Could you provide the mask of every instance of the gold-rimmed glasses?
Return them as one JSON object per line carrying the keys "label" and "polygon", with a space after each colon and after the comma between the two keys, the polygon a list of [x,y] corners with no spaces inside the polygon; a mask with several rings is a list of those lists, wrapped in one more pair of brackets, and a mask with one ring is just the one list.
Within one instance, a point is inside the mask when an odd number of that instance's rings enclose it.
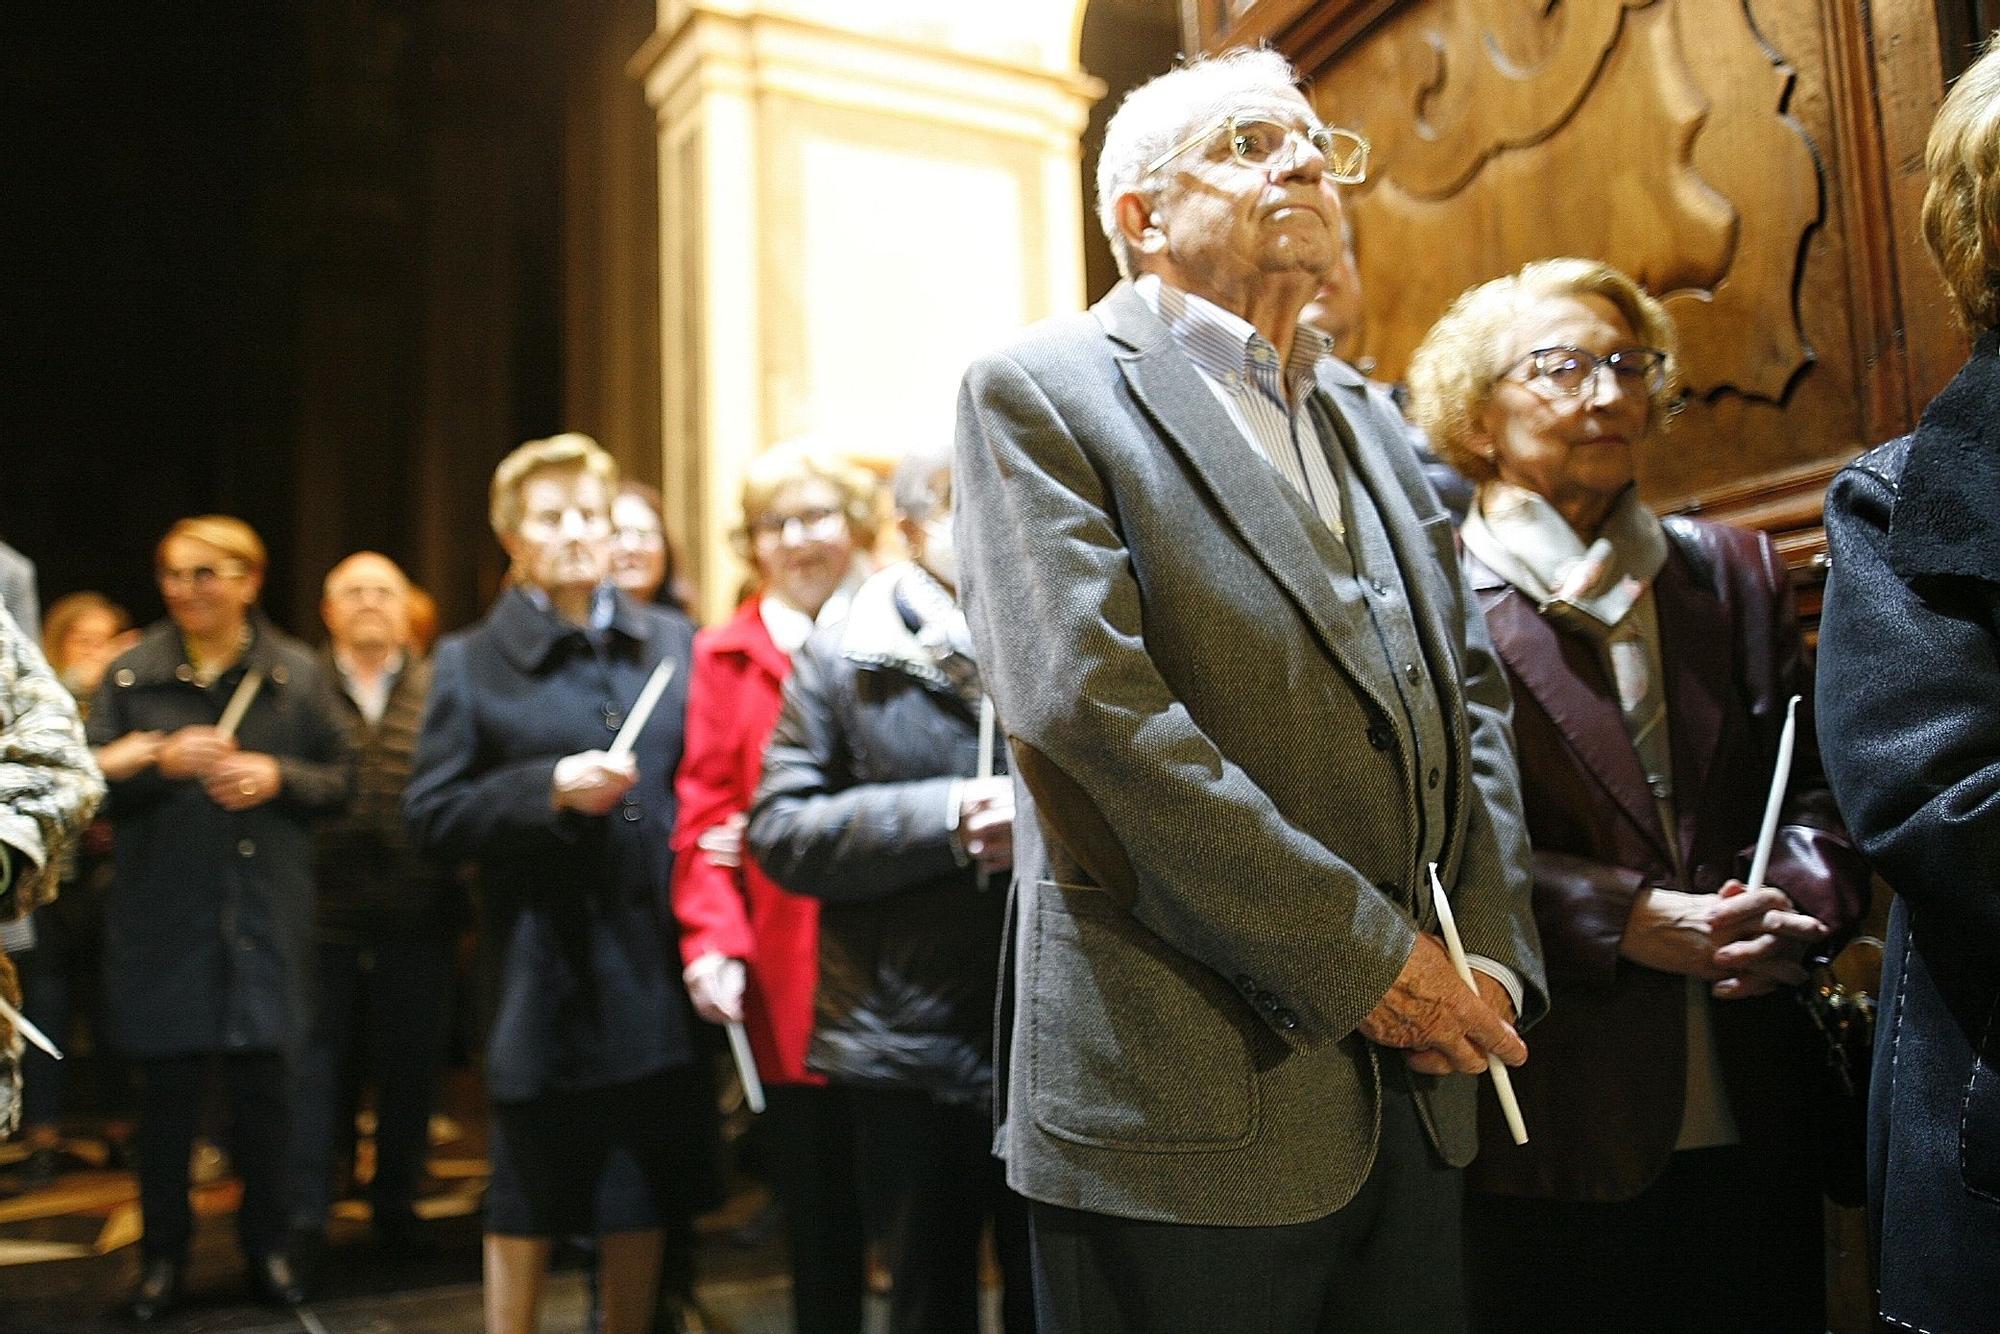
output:
{"label": "gold-rimmed glasses", "polygon": [[1327,175],[1339,184],[1358,184],[1365,181],[1370,147],[1368,140],[1356,131],[1326,126],[1297,127],[1263,117],[1230,115],[1211,121],[1148,164],[1144,174],[1148,177],[1219,131],[1227,130],[1230,152],[1235,161],[1258,170],[1293,163],[1299,141],[1309,144],[1325,158]]}

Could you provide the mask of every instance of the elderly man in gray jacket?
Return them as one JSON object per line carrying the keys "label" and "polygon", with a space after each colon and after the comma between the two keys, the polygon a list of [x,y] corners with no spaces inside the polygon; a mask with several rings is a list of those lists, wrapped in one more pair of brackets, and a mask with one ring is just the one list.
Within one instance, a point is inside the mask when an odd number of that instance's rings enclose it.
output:
{"label": "elderly man in gray jacket", "polygon": [[[1059,1334],[1194,1331],[1443,1331],[1463,1328],[1458,1239],[1459,1171],[1474,1151],[1474,1072],[1527,1056],[1515,1028],[1547,1004],[1530,900],[1506,686],[1457,569],[1451,520],[1425,482],[1394,409],[1297,317],[1340,248],[1337,184],[1365,172],[1366,142],[1320,124],[1281,57],[1261,50],[1196,61],[1132,92],[1109,125],[1097,179],[1101,220],[1128,279],[1088,314],[1047,322],[970,368],[959,399],[959,525],[966,610],[1019,780],[1008,993],[1002,999],[1000,1142],[1012,1186],[1031,1199],[1040,1328]],[[1428,886],[1433,866],[1450,897],[1478,978],[1469,989],[1449,964]]]}

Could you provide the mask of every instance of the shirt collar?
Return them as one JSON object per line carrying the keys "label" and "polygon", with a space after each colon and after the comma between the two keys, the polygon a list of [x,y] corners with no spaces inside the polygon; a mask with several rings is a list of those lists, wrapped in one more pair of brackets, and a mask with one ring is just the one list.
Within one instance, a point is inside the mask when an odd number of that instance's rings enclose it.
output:
{"label": "shirt collar", "polygon": [[[1164,323],[1179,349],[1208,377],[1232,386],[1245,379],[1263,383],[1267,390],[1274,389],[1277,354],[1274,346],[1248,321],[1198,295],[1178,289],[1151,272],[1136,279],[1133,288]],[[1294,387],[1313,378],[1319,363],[1332,354],[1332,340],[1313,326],[1300,321],[1295,330],[1286,376]]]}

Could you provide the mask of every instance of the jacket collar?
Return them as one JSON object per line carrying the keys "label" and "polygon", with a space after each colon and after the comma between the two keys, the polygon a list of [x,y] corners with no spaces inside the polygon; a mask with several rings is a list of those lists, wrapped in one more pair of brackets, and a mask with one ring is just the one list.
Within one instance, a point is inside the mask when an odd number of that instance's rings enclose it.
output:
{"label": "jacket collar", "polygon": [[772,640],[761,613],[763,589],[759,589],[741,603],[730,620],[708,632],[707,645],[713,653],[745,656],[773,678],[782,680],[789,672],[789,658]]}
{"label": "jacket collar", "polygon": [[[1129,283],[1121,283],[1092,310],[1112,342],[1126,381],[1160,437],[1182,457],[1190,471],[1215,498],[1224,517],[1273,580],[1299,606],[1331,659],[1347,664],[1347,645],[1359,642],[1365,630],[1341,604],[1324,574],[1337,559],[1331,548],[1335,538],[1273,468],[1257,463],[1252,449],[1187,357],[1179,352],[1167,327]],[[1324,358],[1318,368],[1319,387],[1349,423],[1367,419],[1366,381],[1337,359]],[[1372,445],[1363,441],[1363,481],[1380,498],[1381,475],[1367,464]],[[1390,700],[1378,698],[1376,704],[1393,714]],[[1371,674],[1356,670],[1354,679],[1368,681]],[[1411,559],[1399,542],[1399,560]]]}
{"label": "jacket collar", "polygon": [[[133,673],[133,684],[154,685],[176,680],[193,683],[193,673],[178,626],[165,617],[148,628],[138,645],[122,660],[123,668]],[[285,686],[291,675],[279,646],[280,634],[260,609],[252,608],[247,616],[252,638],[241,659],[217,679],[231,683],[252,668],[259,671],[268,685]]]}
{"label": "jacket collar", "polygon": [[1892,567],[1906,580],[1926,575],[1957,575],[2000,583],[2000,417],[1992,409],[2000,397],[2000,331],[1988,331],[1977,338],[1971,358],[1945,389],[1932,400],[1914,434],[1890,523],[1889,556]]}
{"label": "jacket collar", "polygon": [[[1667,836],[1597,649],[1579,635],[1562,633],[1518,589],[1469,551],[1463,556],[1468,582],[1486,612],[1494,646],[1511,673],[1563,734],[1579,764],[1671,865]],[[1720,742],[1721,712],[1735,671],[1731,636],[1712,637],[1712,628],[1722,619],[1718,599],[1698,578],[1669,521],[1668,559],[1652,583],[1660,630],[1678,829],[1673,835],[1685,858],[1692,855],[1693,824],[1712,758]]]}
{"label": "jacket collar", "polygon": [[838,633],[841,656],[861,666],[899,671],[943,691],[953,690],[951,678],[940,668],[936,657],[911,628],[903,613],[904,600],[897,595],[902,582],[916,573],[914,564],[904,560],[875,573],[857,589]]}
{"label": "jacket collar", "polygon": [[[517,669],[525,673],[540,671],[559,647],[587,642],[587,632],[540,606],[518,585],[510,585],[495,604],[487,621],[501,651]],[[653,628],[625,594],[612,590],[612,617],[606,629],[610,636],[642,643],[650,639]]]}

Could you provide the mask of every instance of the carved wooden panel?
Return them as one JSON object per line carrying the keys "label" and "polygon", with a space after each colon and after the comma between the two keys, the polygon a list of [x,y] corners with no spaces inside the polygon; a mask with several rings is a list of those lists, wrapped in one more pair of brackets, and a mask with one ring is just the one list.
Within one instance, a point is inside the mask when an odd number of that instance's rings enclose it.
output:
{"label": "carved wooden panel", "polygon": [[1687,408],[1641,471],[1647,498],[1664,507],[1699,506],[1788,534],[1788,551],[1806,565],[1817,552],[1820,492],[1832,471],[1861,448],[1904,430],[1961,352],[1911,238],[1910,162],[1940,91],[1902,48],[1901,88],[1884,95],[1883,24],[1897,23],[1899,44],[1934,42],[1934,17],[1919,0],[1879,0],[1874,14],[1843,0],[1260,0],[1246,8],[1206,12],[1205,46],[1269,39],[1301,64],[1323,117],[1365,131],[1377,148],[1369,182],[1348,192],[1369,314],[1361,345],[1385,376],[1399,377],[1416,342],[1460,290],[1537,258],[1568,253],[1606,259],[1632,273],[1666,302],[1681,331]]}

